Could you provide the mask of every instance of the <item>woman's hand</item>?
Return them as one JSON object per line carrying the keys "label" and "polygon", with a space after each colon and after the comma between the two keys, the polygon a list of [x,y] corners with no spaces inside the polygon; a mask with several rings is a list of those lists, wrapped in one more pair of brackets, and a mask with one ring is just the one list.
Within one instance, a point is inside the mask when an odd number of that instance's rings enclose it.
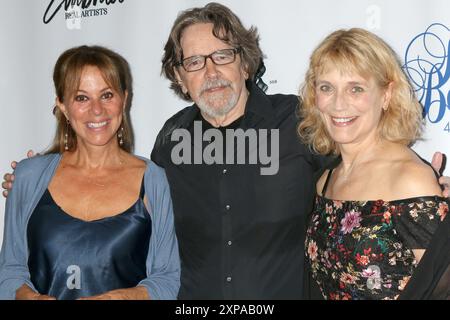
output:
{"label": "woman's hand", "polygon": [[34,291],[28,286],[24,284],[16,292],[16,300],[56,300],[56,298],[47,295],[43,295],[38,293]]}
{"label": "woman's hand", "polygon": [[[443,154],[439,152],[435,152],[433,156],[431,164],[435,171],[441,174],[443,172],[445,164],[444,156]],[[450,177],[446,176],[442,176],[439,180],[439,183],[444,189],[441,196],[445,197],[449,197],[450,195],[450,190],[449,192],[450,186]]]}
{"label": "woman's hand", "polygon": [[113,290],[99,295],[88,297],[81,298],[77,300],[149,300],[150,298],[148,292],[146,288],[142,286],[138,286],[133,288],[121,289]]}

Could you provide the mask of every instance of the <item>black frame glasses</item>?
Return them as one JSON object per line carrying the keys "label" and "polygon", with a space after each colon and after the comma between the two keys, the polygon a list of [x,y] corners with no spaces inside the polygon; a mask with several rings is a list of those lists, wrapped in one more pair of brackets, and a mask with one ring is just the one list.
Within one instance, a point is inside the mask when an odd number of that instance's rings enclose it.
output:
{"label": "black frame glasses", "polygon": [[198,71],[202,69],[206,66],[206,62],[207,58],[210,58],[212,62],[216,65],[225,65],[233,63],[236,59],[236,55],[241,52],[241,48],[234,48],[224,49],[218,50],[208,55],[197,55],[185,58],[178,62],[176,66],[182,66],[186,72],[193,72]]}

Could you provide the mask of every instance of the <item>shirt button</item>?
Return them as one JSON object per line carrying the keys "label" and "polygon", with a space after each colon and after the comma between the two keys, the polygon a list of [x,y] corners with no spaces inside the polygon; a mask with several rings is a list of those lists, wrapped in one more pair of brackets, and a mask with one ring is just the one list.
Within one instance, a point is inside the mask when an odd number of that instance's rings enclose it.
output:
{"label": "shirt button", "polygon": [[226,207],[226,210],[230,210],[231,206],[230,205],[226,205],[225,209]]}
{"label": "shirt button", "polygon": [[231,282],[232,280],[232,278],[230,276],[226,278],[227,283],[228,282]]}
{"label": "shirt button", "polygon": [[227,169],[223,169],[223,174],[226,174],[227,173]]}
{"label": "shirt button", "polygon": [[228,241],[228,245],[231,246],[232,245],[232,241]]}

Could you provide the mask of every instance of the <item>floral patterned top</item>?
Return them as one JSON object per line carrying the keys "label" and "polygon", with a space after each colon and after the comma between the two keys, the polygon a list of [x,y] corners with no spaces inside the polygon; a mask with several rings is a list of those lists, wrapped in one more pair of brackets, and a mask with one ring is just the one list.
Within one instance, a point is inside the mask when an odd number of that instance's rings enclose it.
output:
{"label": "floral patterned top", "polygon": [[397,299],[412,275],[417,264],[412,249],[426,249],[434,232],[449,210],[449,204],[446,198],[431,196],[420,197],[391,201],[337,201],[317,195],[315,203],[315,207],[308,226],[305,244],[306,263],[309,263],[312,277],[317,283],[325,299]]}

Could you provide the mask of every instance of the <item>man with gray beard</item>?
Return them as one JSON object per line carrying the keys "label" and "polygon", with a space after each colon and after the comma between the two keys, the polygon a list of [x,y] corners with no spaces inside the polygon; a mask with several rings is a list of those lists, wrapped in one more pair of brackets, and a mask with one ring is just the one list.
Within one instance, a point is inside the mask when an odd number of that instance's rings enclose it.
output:
{"label": "man with gray beard", "polygon": [[[258,68],[262,65],[263,54],[259,46],[259,38],[255,28],[246,29],[235,14],[222,4],[210,3],[205,6],[181,12],[173,25],[162,60],[162,72],[171,82],[171,87],[181,98],[195,103],[180,111],[168,120],[158,135],[151,157],[153,161],[165,168],[171,189],[174,211],[176,232],[179,243],[181,262],[181,279],[179,299],[302,299],[305,220],[312,208],[315,191],[315,172],[319,172],[326,159],[314,155],[299,139],[296,132],[298,99],[295,95],[266,95],[255,83]],[[227,130],[244,132],[277,133],[277,139],[272,139],[267,147],[268,139],[258,141],[256,145],[247,143],[245,161],[265,147],[272,151],[277,150],[278,169],[276,174],[263,175],[261,162],[255,164],[218,161],[208,164],[191,161],[192,154],[199,153],[212,145],[229,160],[242,150],[224,147],[217,139],[189,139],[190,150],[183,149],[180,159],[187,158],[185,162],[173,159],[173,151],[182,132],[195,137],[195,127],[201,127],[204,135],[213,128],[220,131],[225,138],[229,137]]]}
{"label": "man with gray beard", "polygon": [[[238,95],[233,92],[228,96],[223,92],[219,92],[214,95],[207,95],[208,90],[221,87],[231,87],[231,82],[224,79],[217,78],[219,79],[206,79],[200,89],[200,96],[197,104],[200,110],[212,119],[217,119],[225,116],[236,104],[238,99]],[[216,104],[219,107],[215,107]]]}
{"label": "man with gray beard", "polygon": [[[291,95],[266,95],[255,83],[255,76],[262,62],[263,54],[259,46],[259,38],[255,28],[246,29],[235,14],[223,5],[211,3],[203,7],[184,11],[176,19],[165,47],[162,72],[171,82],[171,87],[183,100],[194,101],[193,105],[182,110],[168,120],[158,135],[152,154],[152,160],[165,168],[171,189],[175,219],[175,224],[182,262],[180,299],[302,299],[303,246],[306,215],[311,211],[314,192],[313,173],[321,167],[321,161],[300,142],[296,134],[298,97]],[[252,153],[262,150],[261,139],[255,146],[247,141],[245,163],[218,161],[212,164],[195,164],[193,160],[180,163],[171,158],[172,151],[178,142],[173,139],[181,129],[195,136],[195,122],[201,124],[202,134],[213,128],[220,131],[226,140],[225,130],[267,132],[270,152],[279,149],[277,174],[267,175],[261,174],[262,163],[250,164]],[[219,142],[203,138],[200,145],[191,143],[191,155]],[[243,151],[219,146],[216,150],[229,157]],[[274,131],[279,139],[271,139]]]}

